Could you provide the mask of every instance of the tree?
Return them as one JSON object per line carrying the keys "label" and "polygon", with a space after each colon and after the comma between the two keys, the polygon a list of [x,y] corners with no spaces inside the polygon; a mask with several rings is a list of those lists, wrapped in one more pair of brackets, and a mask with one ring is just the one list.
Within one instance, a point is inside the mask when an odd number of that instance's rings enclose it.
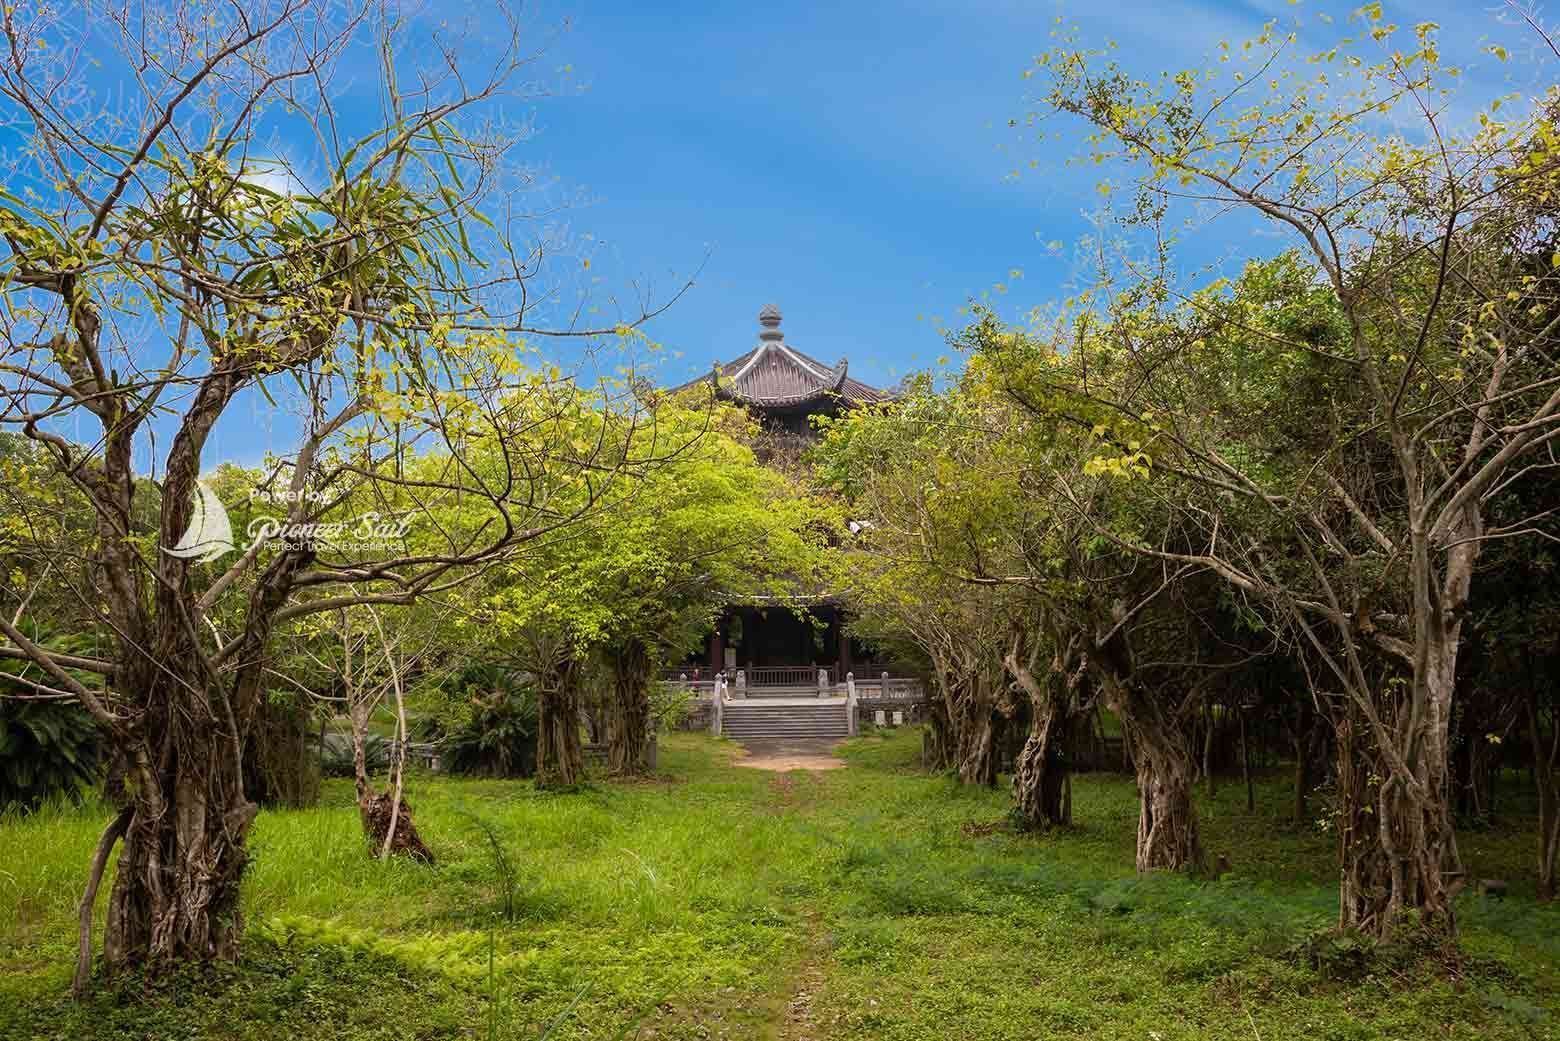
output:
{"label": "tree", "polygon": [[[325,697],[344,708],[350,731],[354,785],[361,823],[370,851],[381,860],[394,853],[430,864],[435,858],[418,833],[409,803],[403,798],[406,744],[409,739],[406,708],[408,691],[419,682],[438,684],[449,634],[445,623],[451,611],[423,603],[383,610],[368,604],[305,618],[292,634],[296,658],[306,659],[317,684],[332,692]],[[377,791],[370,776],[368,746],[372,718],[390,704],[394,706],[396,744],[389,758],[388,789]]]}
{"label": "tree", "polygon": [[638,486],[633,501],[603,520],[590,589],[610,609],[600,647],[613,683],[606,730],[609,768],[619,774],[644,773],[651,725],[649,687],[656,665],[681,660],[707,636],[725,602],[734,597],[789,594],[815,585],[819,526],[828,524],[817,505],[777,470],[759,464],[749,444],[753,425],[734,408],[700,400],[696,391],[687,402],[661,402],[655,408],[654,440],[691,446]]}
{"label": "tree", "polygon": [[[1140,870],[1196,868],[1202,859],[1191,789],[1195,768],[1188,727],[1217,669],[1198,652],[1205,643],[1171,596],[1187,603],[1188,567],[1148,565],[1094,535],[1095,522],[1139,532],[1161,517],[1087,471],[1086,444],[1064,426],[1036,423],[1009,398],[1002,378],[978,355],[954,387],[936,394],[927,382],[894,406],[833,423],[822,453],[823,473],[851,497],[851,511],[868,522],[857,548],[872,563],[852,566],[867,624],[910,632],[933,663],[953,758],[965,781],[991,783],[995,777],[994,735],[1002,719],[1027,716],[1029,731],[1014,768],[1015,813],[1024,828],[1045,829],[1071,822],[1067,797],[1071,737],[1079,720],[1101,701],[1120,719],[1136,766],[1142,800],[1136,860]],[[1063,487],[1086,497],[1092,517],[1083,521],[1062,497]],[[1028,702],[1020,712],[1006,689],[1011,682]],[[970,334],[971,345],[996,328],[986,323]]]}
{"label": "tree", "polygon": [[1019,607],[1017,590],[965,580],[971,569],[978,570],[1015,504],[1000,463],[987,465],[995,447],[978,404],[957,394],[939,395],[925,378],[912,383],[901,400],[889,406],[854,410],[825,425],[825,439],[814,454],[820,478],[842,496],[857,531],[840,569],[855,612],[857,632],[875,638],[907,636],[928,663],[935,694],[930,712],[932,765],[951,769],[963,783],[995,785],[998,769],[998,741],[1010,706],[1004,660]]}
{"label": "tree", "polygon": [[[509,646],[516,665],[544,678],[555,673],[578,715],[583,666],[594,659],[610,689],[602,700],[609,769],[618,774],[644,773],[651,725],[649,689],[657,664],[682,659],[708,632],[726,598],[760,593],[783,594],[808,584],[816,567],[816,538],[809,532],[820,510],[778,472],[758,464],[746,440],[750,424],[738,410],[693,393],[685,400],[654,398],[641,425],[623,432],[622,453],[663,460],[589,523],[587,531],[535,547],[495,577],[483,622]],[[539,751],[539,777],[546,783],[572,784],[579,778],[562,709],[545,717],[560,722],[552,728],[552,744]],[[564,758],[554,767],[548,754],[555,750]],[[549,705],[544,681],[542,705]]]}
{"label": "tree", "polygon": [[1010,676],[1029,701],[1030,726],[1026,740],[1013,765],[1013,785],[1016,818],[1026,829],[1043,830],[1072,824],[1069,740],[1078,724],[1093,707],[1093,691],[1078,633],[1047,624],[1045,611],[1027,628],[1015,625],[1011,647],[1003,661]]}
{"label": "tree", "polygon": [[[237,957],[242,927],[239,888],[255,806],[244,796],[242,759],[277,626],[309,614],[407,602],[463,584],[476,568],[593,512],[624,467],[567,438],[580,408],[573,385],[545,367],[526,365],[527,337],[546,332],[527,287],[543,254],[519,241],[519,220],[499,208],[513,139],[482,116],[526,62],[517,23],[478,58],[460,53],[461,28],[435,29],[410,45],[392,4],[273,0],[219,7],[140,0],[85,0],[67,18],[51,5],[6,5],[1,15],[0,97],[20,147],[0,198],[0,277],[8,288],[0,325],[3,422],[42,448],[74,493],[73,514],[92,518],[91,547],[74,583],[105,649],[95,656],[62,656],[37,643],[9,606],[0,622],[4,655],[34,664],[42,689],[79,698],[128,765],[128,800],[101,837],[84,897],[83,954],[90,949],[90,908],[115,841],[123,840],[109,905],[103,959],[109,971]],[[256,392],[297,407],[297,447],[270,467],[262,489],[280,508],[275,523],[256,531],[236,560],[180,548],[199,503],[212,512],[199,482],[204,451],[219,419]],[[321,530],[322,517],[344,496],[415,502],[414,519],[437,507],[457,523],[430,524],[408,543],[398,518],[358,519],[348,531]],[[375,120],[338,110],[329,92],[333,74],[365,53],[377,54],[383,110]],[[562,509],[546,496],[567,471],[587,489]],[[89,55],[112,80],[101,94],[78,78]],[[266,158],[275,134],[304,162]],[[146,502],[151,486],[137,454],[161,488],[154,510]],[[123,110],[103,108],[102,98],[128,90]]]}
{"label": "tree", "polygon": [[[1313,330],[1289,328],[1286,301],[1216,285],[1196,294],[1177,290],[1167,252],[1120,264],[1038,351],[1017,350],[1015,385],[1040,412],[1084,419],[1127,479],[1136,457],[1199,493],[1184,518],[1203,532],[1195,551],[1117,539],[1133,552],[1211,569],[1238,592],[1276,605],[1322,665],[1317,690],[1336,707],[1343,792],[1341,926],[1387,936],[1406,911],[1434,932],[1454,929],[1448,884],[1459,866],[1448,799],[1448,730],[1474,564],[1486,542],[1530,531],[1528,517],[1491,527],[1486,504],[1507,482],[1524,478],[1534,455],[1560,437],[1560,379],[1551,360],[1560,284],[1538,212],[1560,178],[1553,110],[1542,105],[1459,129],[1440,114],[1456,75],[1441,60],[1435,25],[1423,22],[1401,50],[1388,50],[1398,34],[1374,3],[1363,8],[1364,36],[1312,57],[1316,75],[1302,75],[1293,36],[1270,27],[1244,48],[1225,48],[1221,66],[1149,82],[1135,78],[1102,53],[1065,43],[1036,59],[1046,87],[1036,96],[1034,123],[1053,113],[1084,120],[1095,136],[1094,158],[1132,175],[1140,193],[1126,226],[1152,229],[1177,204],[1209,202],[1249,213],[1294,234],[1318,278],[1298,299],[1322,298]],[[1264,430],[1241,430],[1210,406],[1206,388],[1228,388],[1251,403],[1298,370],[1316,375],[1329,398],[1314,438],[1264,453]],[[1413,134],[1379,135],[1387,118],[1414,124]],[[1379,60],[1359,53],[1382,42]]]}

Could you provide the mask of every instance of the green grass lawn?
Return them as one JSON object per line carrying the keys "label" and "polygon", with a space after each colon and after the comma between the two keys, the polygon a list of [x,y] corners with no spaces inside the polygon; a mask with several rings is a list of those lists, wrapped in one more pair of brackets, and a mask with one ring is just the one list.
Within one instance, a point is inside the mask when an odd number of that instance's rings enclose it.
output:
{"label": "green grass lawn", "polygon": [[[1332,921],[1332,844],[1325,835],[1279,823],[1290,797],[1282,778],[1263,785],[1253,817],[1237,784],[1200,803],[1210,852],[1228,854],[1236,870],[1218,882],[1132,876],[1136,799],[1129,779],[1094,774],[1076,779],[1076,829],[1053,837],[1018,836],[998,827],[1010,803],[1006,791],[971,791],[917,772],[918,733],[851,741],[848,770],[779,775],[730,767],[731,745],[693,734],[662,739],[660,778],[552,796],[520,783],[414,777],[410,789],[419,829],[441,859],[434,868],[368,859],[347,783],[329,782],[319,808],[261,814],[246,894],[249,934],[244,963],[215,975],[163,985],[153,994],[126,980],[77,1005],[65,996],[74,950],[74,906],[105,810],[92,806],[0,821],[0,1038],[320,1039],[489,1037],[555,1037],[958,1039],[1112,1038],[1560,1038],[1560,911],[1531,903],[1532,832],[1517,825],[1460,836],[1472,873],[1512,879],[1511,900],[1462,899],[1464,963],[1458,976],[1383,959],[1363,978],[1340,983],[1313,972],[1296,945]],[[479,817],[498,833],[518,878],[514,922],[496,919],[502,896]]]}

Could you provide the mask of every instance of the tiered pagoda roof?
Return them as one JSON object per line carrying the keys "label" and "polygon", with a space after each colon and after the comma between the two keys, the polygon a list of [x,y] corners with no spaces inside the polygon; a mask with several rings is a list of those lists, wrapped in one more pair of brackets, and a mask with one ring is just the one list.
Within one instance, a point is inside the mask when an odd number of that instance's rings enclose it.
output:
{"label": "tiered pagoda roof", "polygon": [[891,394],[849,377],[847,360],[843,358],[834,366],[828,366],[787,344],[781,329],[781,312],[775,304],[768,304],[759,313],[760,330],[758,346],[726,364],[718,364],[710,375],[690,382],[676,389],[687,389],[706,379],[713,381],[718,396],[760,408],[789,409],[826,401],[857,405],[881,403],[893,399]]}

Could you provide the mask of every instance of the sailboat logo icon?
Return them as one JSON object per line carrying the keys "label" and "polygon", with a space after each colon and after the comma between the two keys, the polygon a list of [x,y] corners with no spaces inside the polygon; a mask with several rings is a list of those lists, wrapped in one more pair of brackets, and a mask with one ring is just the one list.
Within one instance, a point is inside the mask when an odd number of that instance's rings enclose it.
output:
{"label": "sailboat logo icon", "polygon": [[172,547],[163,547],[163,552],[175,557],[210,562],[235,549],[228,515],[220,500],[204,481],[197,480],[193,514],[187,528],[176,545]]}

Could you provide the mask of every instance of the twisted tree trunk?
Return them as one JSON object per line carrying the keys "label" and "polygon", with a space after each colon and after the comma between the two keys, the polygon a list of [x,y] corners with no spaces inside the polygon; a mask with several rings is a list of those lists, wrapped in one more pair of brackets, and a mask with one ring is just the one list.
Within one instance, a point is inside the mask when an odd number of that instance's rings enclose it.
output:
{"label": "twisted tree trunk", "polygon": [[1128,724],[1124,716],[1123,721],[1132,750],[1140,799],[1140,812],[1137,836],[1136,868],[1141,873],[1157,870],[1202,870],[1204,858],[1192,795],[1195,774],[1192,759],[1179,735],[1157,726],[1145,725],[1141,720]]}
{"label": "twisted tree trunk", "polygon": [[383,853],[404,856],[429,864],[433,863],[434,855],[421,838],[414,823],[410,804],[398,795],[393,788],[382,792],[360,787],[358,802],[361,820],[370,850],[376,857]]}
{"label": "twisted tree trunk", "polygon": [[1341,723],[1338,734],[1340,886],[1339,927],[1388,938],[1410,919],[1429,930],[1451,933],[1455,930],[1447,870],[1456,860],[1444,754],[1428,750],[1410,768],[1396,752],[1380,748],[1371,729],[1352,714]]}
{"label": "twisted tree trunk", "polygon": [[1340,929],[1356,930],[1387,939],[1404,926],[1450,938],[1457,932],[1452,900],[1462,870],[1453,821],[1450,739],[1450,716],[1455,685],[1459,621],[1443,612],[1417,618],[1420,629],[1409,676],[1388,667],[1368,689],[1358,682],[1335,713],[1340,799]]}
{"label": "twisted tree trunk", "polygon": [[539,690],[537,760],[536,784],[540,787],[570,787],[578,784],[584,779],[583,756],[580,735],[580,718],[579,663],[571,657],[565,657],[542,676]]}
{"label": "twisted tree trunk", "polygon": [[[1426,934],[1455,938],[1454,885],[1462,875],[1452,813],[1450,739],[1462,626],[1484,525],[1477,501],[1466,485],[1441,516],[1447,550],[1435,544],[1430,525],[1412,526],[1406,539],[1411,639],[1381,645],[1397,661],[1381,682],[1368,683],[1356,666],[1341,720],[1339,751],[1343,818],[1340,822],[1341,873],[1339,926],[1387,939],[1406,923]],[[1482,424],[1475,424],[1467,449],[1469,460],[1481,452]],[[1404,453],[1403,474],[1414,475],[1417,462]],[[1425,515],[1411,502],[1410,517],[1417,521]],[[1342,636],[1352,640],[1354,626],[1346,623]],[[1411,500],[1421,493],[1410,481]]]}
{"label": "twisted tree trunk", "polygon": [[1070,759],[1066,745],[1076,713],[1071,697],[1063,656],[1058,652],[1044,681],[1034,674],[1031,664],[1020,660],[1015,646],[1003,660],[1009,672],[1030,700],[1030,727],[1027,739],[1015,762],[1013,781],[1016,818],[1028,830],[1043,830],[1071,824],[1071,808],[1069,794]]}
{"label": "twisted tree trunk", "polygon": [[1069,770],[1062,746],[1061,734],[1065,733],[1065,724],[1060,720],[1061,713],[1053,708],[1037,714],[1032,719],[1029,735],[1016,760],[1013,777],[1016,817],[1025,829],[1041,831],[1071,824],[1070,802],[1067,798]]}
{"label": "twisted tree trunk", "polygon": [[[163,581],[156,591],[156,619],[126,619],[119,681],[141,707],[132,724],[119,728],[119,745],[125,756],[130,811],[107,912],[103,960],[109,974],[133,966],[156,973],[189,961],[235,960],[244,926],[238,891],[248,860],[245,842],[259,807],[245,795],[242,749],[263,695],[261,677],[276,611],[289,595],[296,573],[313,559],[311,551],[282,553],[259,575],[248,597],[248,624],[229,649],[240,664],[230,678],[219,677],[188,626],[180,595],[186,572],[183,562],[162,558]],[[173,500],[164,513],[164,545],[171,545],[187,520],[188,501]],[[169,459],[192,485],[193,457],[177,450],[187,432],[181,432]],[[125,552],[123,544],[105,548],[105,572],[117,574],[115,554]]]}
{"label": "twisted tree trunk", "polygon": [[954,743],[952,725],[947,712],[946,702],[941,697],[928,700],[926,728],[923,732],[922,768],[932,771],[941,771],[950,769],[953,763],[953,747]]}
{"label": "twisted tree trunk", "polygon": [[1192,743],[1177,717],[1162,706],[1154,693],[1140,689],[1124,639],[1118,633],[1102,646],[1097,644],[1089,664],[1099,682],[1104,703],[1119,718],[1136,773],[1140,804],[1135,861],[1139,873],[1162,869],[1202,871],[1205,863],[1192,793],[1196,775]]}
{"label": "twisted tree trunk", "polygon": [[225,729],[208,718],[216,698],[199,687],[148,699],[149,708],[164,705],[171,709],[144,732],[159,736],[138,741],[128,748],[132,776],[130,812],[108,904],[103,957],[110,975],[131,965],[155,971],[181,963],[237,959],[243,924],[239,895],[241,878],[249,860],[244,845],[258,807],[244,795],[241,767]]}
{"label": "twisted tree trunk", "polygon": [[395,781],[387,791],[377,791],[368,774],[366,748],[367,724],[374,705],[353,703],[349,705],[354,758],[355,792],[364,834],[371,854],[377,857],[391,854],[400,855],[431,864],[435,857],[420,837],[412,818],[412,808],[400,794],[400,772],[405,764],[398,759],[395,765]]}
{"label": "twisted tree trunk", "polygon": [[948,712],[953,732],[953,766],[961,783],[995,786],[997,773],[995,696],[984,677],[977,674],[950,678],[945,687]]}
{"label": "twisted tree trunk", "polygon": [[1533,757],[1535,779],[1539,801],[1538,898],[1542,903],[1555,899],[1557,862],[1560,858],[1560,778],[1556,772],[1557,761],[1560,757],[1560,725],[1553,725],[1551,734],[1546,744],[1541,731],[1537,689],[1529,691],[1526,706]]}
{"label": "twisted tree trunk", "polygon": [[608,768],[616,775],[642,775],[649,772],[648,754],[651,723],[649,696],[651,660],[648,648],[640,640],[630,640],[614,649],[610,657],[613,680],[613,689],[607,719]]}

